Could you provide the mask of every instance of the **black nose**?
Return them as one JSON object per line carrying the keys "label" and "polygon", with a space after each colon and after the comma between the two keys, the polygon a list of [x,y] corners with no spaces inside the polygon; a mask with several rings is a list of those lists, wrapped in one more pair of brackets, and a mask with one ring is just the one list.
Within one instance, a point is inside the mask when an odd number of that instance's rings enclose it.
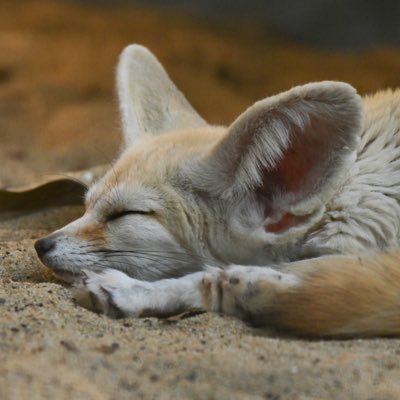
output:
{"label": "black nose", "polygon": [[52,250],[55,246],[55,241],[51,240],[53,239],[44,238],[43,239],[37,240],[34,245],[36,251],[39,257],[40,258],[41,258],[47,253]]}

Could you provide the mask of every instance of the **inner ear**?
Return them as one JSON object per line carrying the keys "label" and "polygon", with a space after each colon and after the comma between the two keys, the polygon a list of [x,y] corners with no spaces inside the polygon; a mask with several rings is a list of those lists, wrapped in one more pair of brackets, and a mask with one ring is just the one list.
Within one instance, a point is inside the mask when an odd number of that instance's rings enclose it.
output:
{"label": "inner ear", "polygon": [[281,202],[285,199],[285,205],[295,204],[306,196],[311,196],[322,189],[325,183],[329,182],[333,175],[337,173],[342,168],[341,164],[346,163],[346,155],[351,150],[349,141],[339,135],[334,131],[339,128],[331,121],[323,119],[317,115],[309,115],[301,126],[288,122],[284,123],[288,129],[289,134],[287,147],[274,161],[273,165],[261,166],[262,185],[257,190],[275,199],[275,202]]}
{"label": "inner ear", "polygon": [[131,45],[124,49],[120,57],[117,73],[118,92],[125,140],[127,147],[141,137],[148,135],[156,135],[176,129],[194,128],[206,125],[206,123],[193,108],[171,80],[163,67],[153,54],[143,46]]}
{"label": "inner ear", "polygon": [[361,99],[350,85],[337,82],[323,82],[304,85],[256,103],[242,114],[230,127],[227,134],[200,166],[202,182],[197,183],[206,190],[227,199],[248,198],[257,202],[257,209],[263,208],[263,221],[259,221],[271,232],[279,233],[304,223],[315,215],[333,195],[343,181],[350,164],[353,162],[363,121],[363,109]]}

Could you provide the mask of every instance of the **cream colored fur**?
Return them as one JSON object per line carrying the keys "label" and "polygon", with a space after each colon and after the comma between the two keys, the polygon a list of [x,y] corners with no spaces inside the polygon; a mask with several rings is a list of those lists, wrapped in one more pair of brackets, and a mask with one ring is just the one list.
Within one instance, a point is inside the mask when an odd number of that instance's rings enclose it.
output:
{"label": "cream colored fur", "polygon": [[[133,44],[123,51],[118,68],[118,86],[126,146],[113,168],[91,188],[86,197],[86,212],[83,217],[38,242],[36,246],[41,260],[63,278],[72,281],[84,271],[86,278],[77,295],[83,305],[112,316],[166,315],[190,308],[204,308],[235,315],[251,322],[305,335],[336,336],[400,334],[400,321],[393,322],[393,310],[400,306],[400,281],[396,257],[384,256],[360,260],[359,254],[391,251],[399,247],[400,215],[400,146],[400,93],[388,91],[362,99],[350,85],[338,82],[310,83],[255,103],[226,128],[210,126],[198,115],[171,81],[159,62],[147,49]],[[358,295],[350,296],[353,286]],[[348,304],[350,299],[363,305]]]}

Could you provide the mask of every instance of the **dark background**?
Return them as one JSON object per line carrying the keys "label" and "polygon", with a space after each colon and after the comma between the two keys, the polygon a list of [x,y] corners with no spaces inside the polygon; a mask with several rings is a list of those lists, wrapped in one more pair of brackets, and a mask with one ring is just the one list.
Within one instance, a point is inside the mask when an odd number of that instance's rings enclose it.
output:
{"label": "dark background", "polygon": [[278,34],[285,38],[320,48],[334,49],[359,50],[374,46],[395,46],[400,45],[400,0],[394,0],[292,0],[250,0],[246,1],[234,0],[171,0],[167,1],[159,0],[80,0],[81,3],[94,3],[109,6],[125,4],[130,5],[141,4],[147,6],[156,6],[168,13],[172,13],[178,10],[205,17],[214,20],[227,19],[254,20],[266,29]]}

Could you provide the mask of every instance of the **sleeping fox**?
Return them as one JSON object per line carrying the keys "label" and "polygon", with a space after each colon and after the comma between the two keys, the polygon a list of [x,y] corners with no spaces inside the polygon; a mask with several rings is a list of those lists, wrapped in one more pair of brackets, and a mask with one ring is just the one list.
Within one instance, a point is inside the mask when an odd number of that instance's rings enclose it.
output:
{"label": "sleeping fox", "polygon": [[161,65],[150,51],[140,45],[130,45],[122,53],[117,70],[118,88],[125,143],[125,147],[116,163],[104,177],[91,187],[86,196],[86,212],[81,218],[35,243],[36,251],[42,262],[64,280],[71,281],[85,274],[77,296],[82,305],[111,316],[164,316],[195,308],[233,315],[259,326],[264,326],[297,335],[319,337],[356,337],[400,335],[400,321],[400,91],[387,91],[362,99],[351,85],[328,81],[306,84],[257,102],[245,111],[228,127],[209,125],[192,107],[174,85]]}

